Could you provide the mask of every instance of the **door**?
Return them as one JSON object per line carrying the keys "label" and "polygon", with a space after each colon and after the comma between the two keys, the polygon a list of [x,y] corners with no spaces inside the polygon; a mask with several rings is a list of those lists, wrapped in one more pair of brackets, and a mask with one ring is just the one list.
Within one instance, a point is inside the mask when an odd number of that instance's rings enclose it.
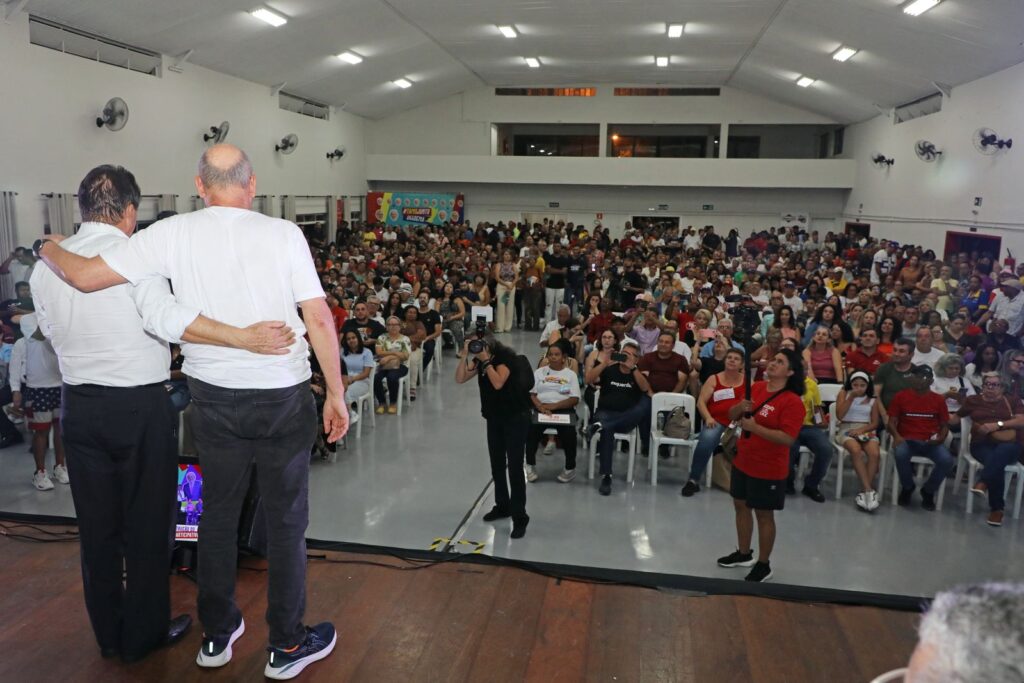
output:
{"label": "door", "polygon": [[991,258],[993,263],[998,263],[999,256],[1001,249],[1001,238],[983,234],[947,231],[946,235],[944,256],[943,260],[948,263],[952,262],[957,254],[964,252],[971,254],[977,251],[977,256],[987,255]]}

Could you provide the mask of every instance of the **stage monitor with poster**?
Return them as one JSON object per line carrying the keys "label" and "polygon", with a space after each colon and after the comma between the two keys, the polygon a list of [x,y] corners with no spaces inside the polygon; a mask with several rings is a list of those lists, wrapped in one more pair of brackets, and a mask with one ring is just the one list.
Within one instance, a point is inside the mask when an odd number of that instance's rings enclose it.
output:
{"label": "stage monitor with poster", "polygon": [[197,542],[199,522],[203,511],[203,502],[202,495],[203,481],[202,470],[196,458],[181,457],[178,466],[176,496],[177,504],[175,526],[175,542]]}
{"label": "stage monitor with poster", "polygon": [[369,192],[367,196],[367,210],[370,220],[389,226],[410,227],[431,225],[435,226],[463,222],[465,214],[464,194],[392,192]]}

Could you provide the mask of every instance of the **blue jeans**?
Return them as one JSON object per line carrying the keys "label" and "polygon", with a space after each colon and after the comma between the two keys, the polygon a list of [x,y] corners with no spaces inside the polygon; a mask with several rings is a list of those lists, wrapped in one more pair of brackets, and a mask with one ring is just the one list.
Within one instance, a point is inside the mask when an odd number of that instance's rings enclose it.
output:
{"label": "blue jeans", "polygon": [[689,479],[695,482],[699,482],[709,462],[720,442],[726,426],[719,423],[712,427],[705,427],[699,434],[692,458]]}
{"label": "blue jeans", "polygon": [[915,488],[913,468],[911,461],[911,456],[921,456],[933,460],[934,466],[928,479],[921,488],[922,492],[934,496],[950,471],[955,467],[956,461],[943,444],[931,444],[918,440],[905,440],[895,449],[894,458],[902,489],[906,490]]}
{"label": "blue jeans", "polygon": [[1005,506],[1004,496],[1005,480],[1005,466],[1017,464],[1020,445],[1016,441],[1005,443],[972,443],[971,447],[972,455],[984,465],[979,478],[987,485],[989,504],[992,511],[1002,511]]}
{"label": "blue jeans", "polygon": [[804,425],[790,449],[790,473],[789,478],[791,482],[795,481],[796,467],[799,460],[799,452],[802,445],[810,449],[813,455],[813,461],[810,472],[805,476],[803,485],[810,488],[817,489],[827,473],[834,451],[826,430],[813,425]]}
{"label": "blue jeans", "polygon": [[[598,446],[598,450],[600,457],[600,474],[603,476],[612,474],[612,460],[614,449],[614,433],[627,433],[639,426],[647,425],[651,406],[650,397],[643,395],[636,405],[624,411],[618,411],[598,410],[595,417],[603,425]],[[641,433],[641,442],[646,443],[649,439],[649,433],[646,440]]]}
{"label": "blue jeans", "polygon": [[378,369],[374,381],[374,392],[378,405],[387,405],[390,398],[390,405],[396,405],[399,393],[399,383],[400,379],[408,375],[408,367],[403,365],[398,368],[385,370]]}

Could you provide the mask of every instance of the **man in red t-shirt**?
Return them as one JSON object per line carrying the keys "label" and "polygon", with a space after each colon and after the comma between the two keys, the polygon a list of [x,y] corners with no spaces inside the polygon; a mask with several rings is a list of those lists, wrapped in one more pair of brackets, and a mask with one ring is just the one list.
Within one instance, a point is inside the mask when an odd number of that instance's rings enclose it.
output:
{"label": "man in red t-shirt", "polygon": [[861,371],[873,377],[882,364],[889,361],[890,357],[878,350],[879,337],[877,331],[873,328],[865,328],[860,333],[858,348],[846,354],[846,366],[851,374],[856,371]]}
{"label": "man in red t-shirt", "polygon": [[933,461],[934,466],[928,480],[921,486],[922,508],[932,511],[936,509],[934,498],[937,491],[957,462],[944,445],[948,430],[949,414],[944,397],[929,390],[934,376],[931,367],[917,364],[912,371],[912,387],[898,392],[893,399],[887,411],[889,417],[887,428],[893,437],[895,463],[901,486],[898,502],[902,507],[910,505],[915,486],[912,457],[919,456]]}

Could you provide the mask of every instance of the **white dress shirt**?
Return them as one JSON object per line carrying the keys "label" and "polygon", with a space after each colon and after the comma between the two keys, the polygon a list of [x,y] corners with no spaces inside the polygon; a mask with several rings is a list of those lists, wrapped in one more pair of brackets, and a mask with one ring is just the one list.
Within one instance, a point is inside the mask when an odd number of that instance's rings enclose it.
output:
{"label": "white dress shirt", "polygon": [[269,389],[293,386],[310,378],[309,349],[304,337],[306,329],[298,314],[297,303],[325,297],[305,237],[295,224],[248,210],[217,206],[165,219],[101,254],[109,267],[134,284],[156,274],[170,279],[178,302],[199,308],[207,317],[242,328],[266,320],[284,321],[297,336],[287,355],[259,355],[238,349],[184,343],[184,374],[216,386],[233,389]]}
{"label": "white dress shirt", "polygon": [[[87,294],[76,290],[61,280],[46,267],[37,267],[30,282],[40,330],[51,340],[60,361],[60,369],[65,382],[72,385],[89,384],[118,387],[140,386],[165,381],[169,378],[170,354],[166,340],[178,343],[184,331],[200,313],[199,308],[179,305],[171,293],[167,280],[162,277],[152,277],[142,280],[135,286],[126,284]],[[120,229],[104,223],[84,222],[76,234],[60,243],[67,250],[88,258],[120,244],[127,244],[129,239]]]}

